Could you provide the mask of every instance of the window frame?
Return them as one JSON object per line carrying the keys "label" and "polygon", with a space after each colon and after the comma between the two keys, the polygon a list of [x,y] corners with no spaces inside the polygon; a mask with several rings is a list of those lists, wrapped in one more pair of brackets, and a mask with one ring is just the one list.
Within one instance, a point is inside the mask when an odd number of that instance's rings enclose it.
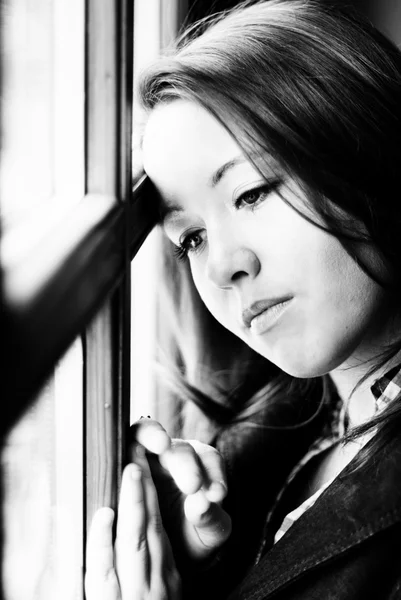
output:
{"label": "window frame", "polygon": [[[142,174],[132,187],[131,157],[133,50],[133,1],[87,0],[85,40],[86,53],[85,102],[86,143],[85,154],[85,196],[71,208],[67,218],[55,224],[37,246],[10,268],[2,267],[0,274],[1,296],[0,314],[2,361],[3,418],[0,427],[2,441],[29,407],[59,360],[77,337],[82,335],[84,344],[84,474],[84,522],[89,526],[94,509],[105,504],[115,507],[121,473],[126,457],[126,440],[129,424],[130,364],[130,263],[156,222],[156,215],[149,200],[150,184]],[[22,295],[18,293],[20,283],[25,282],[28,274],[30,283]]]}

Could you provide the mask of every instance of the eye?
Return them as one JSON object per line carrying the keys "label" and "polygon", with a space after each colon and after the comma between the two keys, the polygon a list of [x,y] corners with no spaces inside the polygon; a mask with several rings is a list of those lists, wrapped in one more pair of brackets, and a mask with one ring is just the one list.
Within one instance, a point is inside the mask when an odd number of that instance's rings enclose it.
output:
{"label": "eye", "polygon": [[272,181],[244,192],[234,201],[234,205],[237,210],[244,206],[252,207],[256,207],[259,203],[266,199],[269,194],[278,189],[281,183],[280,179]]}
{"label": "eye", "polygon": [[197,230],[182,236],[178,244],[175,246],[174,251],[179,260],[184,260],[188,255],[190,253],[198,251],[204,243],[204,238],[201,231]]}

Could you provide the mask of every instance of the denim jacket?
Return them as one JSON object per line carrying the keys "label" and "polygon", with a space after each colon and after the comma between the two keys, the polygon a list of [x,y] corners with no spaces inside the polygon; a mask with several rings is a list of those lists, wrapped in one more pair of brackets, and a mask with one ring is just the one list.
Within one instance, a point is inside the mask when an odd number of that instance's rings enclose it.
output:
{"label": "denim jacket", "polygon": [[361,469],[353,470],[353,460],[324,492],[312,507],[297,520],[281,540],[267,551],[257,566],[250,570],[246,578],[230,597],[230,600],[306,599],[360,600],[364,599],[391,600],[401,597],[401,433],[377,453]]}

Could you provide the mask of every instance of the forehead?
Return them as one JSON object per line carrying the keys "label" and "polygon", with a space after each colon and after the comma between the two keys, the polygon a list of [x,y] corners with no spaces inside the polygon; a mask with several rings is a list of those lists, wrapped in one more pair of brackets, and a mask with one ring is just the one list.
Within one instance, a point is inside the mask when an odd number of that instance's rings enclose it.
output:
{"label": "forehead", "polygon": [[206,184],[211,173],[226,161],[243,154],[238,144],[218,120],[211,115],[207,110],[193,102],[181,100],[177,100],[168,104],[160,105],[151,112],[145,129],[143,140],[143,157],[144,169],[155,184],[163,189],[171,189],[177,181],[177,178],[200,181]]}
{"label": "forehead", "polygon": [[175,148],[185,142],[196,148],[203,148],[204,143],[216,145],[220,148],[228,144],[239,146],[220,122],[208,111],[200,105],[192,101],[179,99],[170,102],[157,105],[150,113],[145,129],[143,140],[143,151],[147,157],[149,146],[153,146],[150,151],[154,154],[153,142],[167,144],[171,147]]}

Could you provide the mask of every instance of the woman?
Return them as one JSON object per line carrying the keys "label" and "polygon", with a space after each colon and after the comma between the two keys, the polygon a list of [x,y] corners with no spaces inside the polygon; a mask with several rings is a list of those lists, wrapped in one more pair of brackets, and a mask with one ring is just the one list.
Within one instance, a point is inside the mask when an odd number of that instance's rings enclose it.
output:
{"label": "woman", "polygon": [[[150,452],[149,461],[159,494],[160,510],[146,457],[138,454],[126,471],[117,526],[116,572],[113,568],[109,509],[99,512],[91,540],[106,539],[107,557],[98,559],[99,543],[88,545],[88,598],[100,598],[105,589],[101,566],[119,578],[121,590],[104,597],[129,599],[179,597],[179,580],[170,544],[182,579],[184,598],[292,598],[401,598],[401,523],[400,452],[401,325],[399,311],[401,265],[399,187],[401,123],[401,56],[397,49],[353,11],[306,0],[272,0],[243,6],[186,34],[175,54],[160,61],[143,76],[141,94],[149,115],[143,142],[143,164],[158,196],[162,226],[180,258],[187,261],[196,290],[212,317],[254,352],[245,357],[250,380],[238,366],[237,346],[210,344],[209,365],[232,366],[231,382],[223,387],[233,404],[216,395],[214,451],[203,444],[172,441],[159,425],[145,418],[135,427],[136,440]],[[187,389],[199,405],[210,387],[210,370],[206,370],[207,384]],[[208,328],[199,345],[213,339]],[[247,383],[238,388],[238,377]]]}

